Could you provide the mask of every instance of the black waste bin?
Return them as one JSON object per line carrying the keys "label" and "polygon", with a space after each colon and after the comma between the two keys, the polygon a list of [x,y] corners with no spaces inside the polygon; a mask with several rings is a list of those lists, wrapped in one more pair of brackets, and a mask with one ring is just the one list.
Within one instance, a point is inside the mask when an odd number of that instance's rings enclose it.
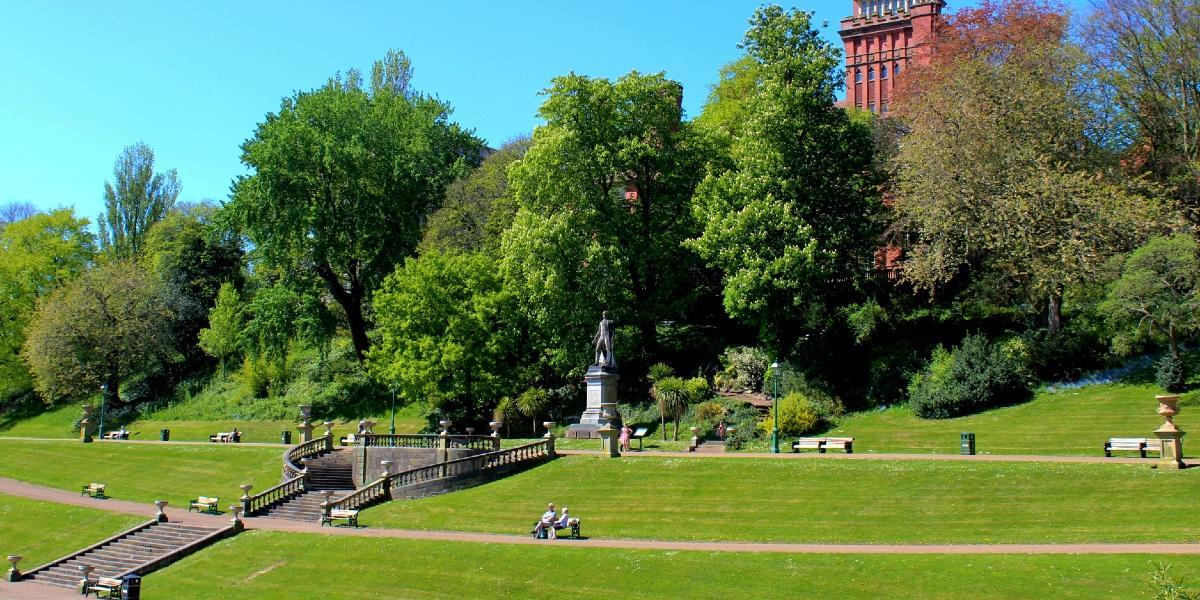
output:
{"label": "black waste bin", "polygon": [[130,574],[122,577],[121,594],[121,600],[140,600],[140,593],[141,577],[138,575]]}
{"label": "black waste bin", "polygon": [[286,445],[290,445],[292,436],[291,431],[286,430],[281,432],[281,442]]}
{"label": "black waste bin", "polygon": [[976,453],[975,448],[975,434],[971,432],[962,432],[960,438],[960,453],[963,455],[973,455]]}
{"label": "black waste bin", "polygon": [[160,440],[166,442],[164,441],[169,441],[170,431],[169,429],[160,429]]}

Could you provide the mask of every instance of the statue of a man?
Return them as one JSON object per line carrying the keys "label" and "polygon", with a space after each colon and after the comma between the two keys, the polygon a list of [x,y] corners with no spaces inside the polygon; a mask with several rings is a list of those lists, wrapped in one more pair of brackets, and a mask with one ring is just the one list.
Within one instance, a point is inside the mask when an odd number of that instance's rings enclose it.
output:
{"label": "statue of a man", "polygon": [[595,365],[614,367],[616,366],[615,357],[613,351],[613,322],[609,317],[607,311],[603,311],[601,320],[594,338],[593,342],[595,350]]}

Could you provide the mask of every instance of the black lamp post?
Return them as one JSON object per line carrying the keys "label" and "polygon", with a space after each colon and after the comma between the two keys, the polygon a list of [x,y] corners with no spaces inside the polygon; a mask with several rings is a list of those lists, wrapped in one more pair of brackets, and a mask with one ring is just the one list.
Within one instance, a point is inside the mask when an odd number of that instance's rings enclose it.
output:
{"label": "black lamp post", "polygon": [[779,386],[779,381],[781,373],[781,367],[777,360],[770,365],[773,377],[773,400],[772,404],[773,410],[772,447],[772,453],[779,453],[779,426],[778,422]]}
{"label": "black lamp post", "polygon": [[393,386],[391,389],[392,396],[391,403],[391,415],[390,434],[394,435],[396,433],[395,422],[395,389]]}
{"label": "black lamp post", "polygon": [[104,421],[107,390],[107,384],[101,384],[101,395],[100,412],[98,430],[100,439],[104,439]]}

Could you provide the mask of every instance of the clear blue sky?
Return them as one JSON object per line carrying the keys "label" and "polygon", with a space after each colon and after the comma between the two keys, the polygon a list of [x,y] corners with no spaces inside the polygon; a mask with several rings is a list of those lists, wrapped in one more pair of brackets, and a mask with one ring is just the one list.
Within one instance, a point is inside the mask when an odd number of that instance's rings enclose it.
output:
{"label": "clear blue sky", "polygon": [[[670,0],[414,2],[277,2],[26,1],[8,0],[0,20],[0,68],[6,83],[0,90],[0,202],[29,201],[42,208],[72,206],[92,220],[101,210],[103,183],[111,178],[112,162],[124,146],[142,140],[155,149],[159,169],[177,168],[182,184],[181,200],[226,199],[231,179],[244,172],[239,147],[268,112],[278,109],[281,97],[322,85],[335,72],[355,67],[365,70],[391,47],[405,51],[414,63],[414,86],[452,103],[455,119],[493,145],[534,128],[540,92],[554,76],[570,72],[614,78],[631,70],[665,73],[684,85],[686,113],[697,115],[720,66],[739,55],[737,47],[758,0]],[[815,0],[798,5],[829,24],[825,36],[837,43],[838,20],[850,13],[850,0]]]}

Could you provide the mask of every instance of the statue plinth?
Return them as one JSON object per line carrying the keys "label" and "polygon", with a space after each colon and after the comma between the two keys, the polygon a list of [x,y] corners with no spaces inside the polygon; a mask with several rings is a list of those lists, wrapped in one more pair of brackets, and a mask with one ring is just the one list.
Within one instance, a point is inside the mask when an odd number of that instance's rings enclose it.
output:
{"label": "statue plinth", "polygon": [[579,423],[570,425],[567,432],[567,438],[601,438],[600,430],[608,427],[620,429],[620,419],[617,408],[617,386],[619,375],[615,367],[597,365],[590,366],[585,376],[586,386],[586,408],[580,419]]}
{"label": "statue plinth", "polygon": [[1161,445],[1159,462],[1155,466],[1161,469],[1181,469],[1185,467],[1182,457],[1182,437],[1186,434],[1177,427],[1173,420],[1179,411],[1178,407],[1179,395],[1160,395],[1155,397],[1159,404],[1158,414],[1164,417],[1165,421],[1154,433]]}

